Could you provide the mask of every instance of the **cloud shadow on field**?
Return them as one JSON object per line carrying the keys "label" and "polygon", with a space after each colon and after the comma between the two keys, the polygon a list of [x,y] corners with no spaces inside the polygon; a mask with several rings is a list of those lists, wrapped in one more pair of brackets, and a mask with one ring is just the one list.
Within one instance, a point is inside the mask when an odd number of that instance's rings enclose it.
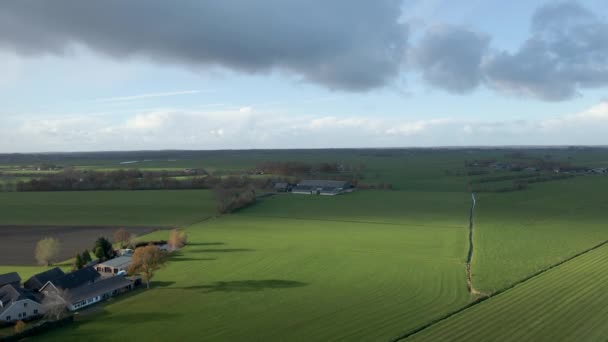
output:
{"label": "cloud shadow on field", "polygon": [[284,289],[308,286],[310,284],[302,282],[289,280],[268,279],[266,280],[249,280],[227,281],[221,281],[213,283],[209,285],[201,285],[182,287],[179,289],[192,290],[201,290],[205,292],[250,292],[261,291],[271,289]]}

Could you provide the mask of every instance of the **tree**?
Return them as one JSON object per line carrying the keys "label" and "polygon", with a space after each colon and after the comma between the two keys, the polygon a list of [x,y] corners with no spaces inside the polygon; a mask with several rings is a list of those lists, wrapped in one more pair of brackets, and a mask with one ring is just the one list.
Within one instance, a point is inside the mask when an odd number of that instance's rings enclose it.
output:
{"label": "tree", "polygon": [[20,321],[17,321],[14,327],[14,330],[15,334],[18,334],[26,330],[26,325],[22,320],[18,320]]}
{"label": "tree", "polygon": [[125,248],[125,247],[129,242],[131,239],[131,235],[126,229],[122,228],[121,228],[117,230],[113,233],[114,243],[119,243],[121,248]]}
{"label": "tree", "polygon": [[75,270],[79,270],[80,269],[86,264],[83,260],[81,256],[81,254],[77,254],[75,258],[74,265],[73,265]]}
{"label": "tree", "polygon": [[155,272],[165,265],[167,258],[166,253],[154,245],[148,245],[148,246],[137,248],[133,254],[131,266],[129,268],[129,274],[137,274],[141,273],[143,279],[146,283],[149,290],[150,286],[150,281],[153,277]]}
{"label": "tree", "polygon": [[54,238],[46,238],[39,241],[36,246],[35,253],[35,257],[39,264],[44,265],[50,266],[57,257],[59,253],[60,247],[59,241]]}
{"label": "tree", "polygon": [[41,305],[45,316],[48,319],[54,320],[58,320],[64,317],[67,313],[67,305],[68,292],[64,290],[58,290],[56,291],[50,291],[44,295]]}
{"label": "tree", "polygon": [[171,250],[176,250],[186,245],[187,241],[187,233],[181,230],[177,229],[174,229],[170,231],[170,236],[168,242],[169,247],[170,246]]}
{"label": "tree", "polygon": [[86,248],[82,253],[81,258],[85,265],[92,261],[92,259],[90,253]]}
{"label": "tree", "polygon": [[115,255],[113,247],[110,241],[103,237],[101,237],[97,239],[93,250],[96,257],[101,261],[105,261],[114,258]]}

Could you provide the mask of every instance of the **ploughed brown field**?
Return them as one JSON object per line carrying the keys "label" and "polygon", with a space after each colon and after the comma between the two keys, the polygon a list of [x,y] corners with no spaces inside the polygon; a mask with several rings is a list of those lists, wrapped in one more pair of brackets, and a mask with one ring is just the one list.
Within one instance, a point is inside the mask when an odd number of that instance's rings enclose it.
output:
{"label": "ploughed brown field", "polygon": [[[17,225],[4,226],[0,225],[0,265],[36,265],[35,252],[35,248],[38,241],[44,238],[49,237],[58,239],[60,243],[60,252],[57,261],[63,261],[71,258],[85,249],[91,250],[97,238],[102,236],[112,240],[113,233],[121,227],[113,226],[33,226]],[[168,229],[165,227],[124,227],[128,232],[138,236],[162,229]]]}

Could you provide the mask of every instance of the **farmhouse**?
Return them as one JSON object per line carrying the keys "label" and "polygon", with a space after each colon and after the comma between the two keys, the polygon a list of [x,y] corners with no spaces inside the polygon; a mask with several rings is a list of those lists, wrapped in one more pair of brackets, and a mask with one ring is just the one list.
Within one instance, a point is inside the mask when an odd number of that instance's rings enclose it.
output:
{"label": "farmhouse", "polygon": [[100,277],[100,274],[91,267],[86,267],[81,269],[64,275],[60,277],[53,280],[48,281],[39,291],[47,295],[55,291],[55,293],[80,287],[85,285],[92,284]]}
{"label": "farmhouse", "polygon": [[12,273],[2,274],[0,276],[0,287],[2,287],[5,285],[13,285],[17,287],[19,287],[21,282],[21,279],[17,272],[10,272]]}
{"label": "farmhouse", "polygon": [[96,271],[100,273],[103,276],[113,276],[117,274],[122,271],[126,272],[129,266],[131,265],[132,257],[127,255],[121,256],[99,264],[96,267]]}
{"label": "farmhouse", "polygon": [[67,308],[71,311],[75,311],[85,307],[107,299],[125,292],[132,290],[134,285],[132,281],[127,278],[120,276],[103,279],[91,284],[86,285],[71,289],[62,294],[67,304]]}
{"label": "farmhouse", "polygon": [[304,180],[296,185],[292,190],[292,193],[297,194],[305,194],[312,195],[310,194],[323,195],[336,195],[344,192],[350,190],[352,186],[347,182],[343,181],[327,180]]}
{"label": "farmhouse", "polygon": [[65,274],[60,268],[57,267],[35,275],[30,278],[24,283],[24,288],[35,291],[39,291],[47,282],[52,281],[59,278],[64,276]]}
{"label": "farmhouse", "polygon": [[9,284],[0,288],[0,322],[12,322],[20,320],[25,320],[40,316],[43,312],[43,308],[41,307],[39,295],[33,291]]}

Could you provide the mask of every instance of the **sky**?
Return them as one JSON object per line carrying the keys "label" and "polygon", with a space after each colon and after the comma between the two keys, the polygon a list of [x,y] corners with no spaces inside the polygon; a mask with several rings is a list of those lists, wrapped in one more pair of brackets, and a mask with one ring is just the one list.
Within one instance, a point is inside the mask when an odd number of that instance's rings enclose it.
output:
{"label": "sky", "polygon": [[293,2],[279,0],[217,1],[106,0],[101,2],[20,0],[0,2],[0,153],[37,152],[181,149],[329,148],[534,145],[608,145],[608,4],[603,0],[574,1],[430,0],[378,0],[374,1],[320,0]]}

